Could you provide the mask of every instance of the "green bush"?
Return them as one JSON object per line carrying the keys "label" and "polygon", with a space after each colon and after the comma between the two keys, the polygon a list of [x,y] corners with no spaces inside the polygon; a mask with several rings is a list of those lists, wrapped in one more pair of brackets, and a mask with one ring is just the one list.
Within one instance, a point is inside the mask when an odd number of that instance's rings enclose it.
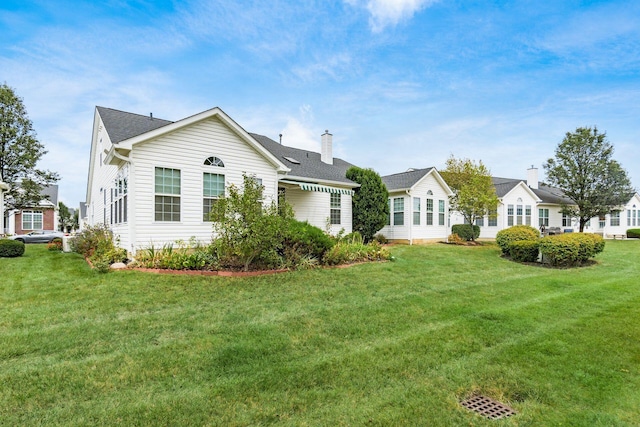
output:
{"label": "green bush", "polygon": [[509,254],[513,261],[520,262],[535,262],[538,260],[539,252],[539,242],[536,240],[518,240],[510,243],[509,248]]}
{"label": "green bush", "polygon": [[288,264],[297,264],[299,260],[308,259],[314,259],[321,260],[327,250],[333,246],[334,242],[329,235],[319,228],[310,224],[306,221],[302,222],[294,219],[288,219],[285,223],[284,239],[282,246],[282,253]]}
{"label": "green bush", "polygon": [[62,251],[62,249],[63,243],[61,238],[54,238],[51,242],[47,244],[47,249],[50,251]]}
{"label": "green bush", "polygon": [[540,234],[538,230],[528,225],[516,225],[498,232],[496,236],[496,242],[500,247],[504,255],[508,255],[510,245],[512,242],[525,240],[534,241],[540,238]]}
{"label": "green bush", "polygon": [[374,236],[374,240],[379,243],[382,244],[387,244],[389,241],[386,236],[385,236],[381,233],[379,233]]}
{"label": "green bush", "polygon": [[325,253],[323,260],[324,265],[334,265],[347,264],[359,262],[388,260],[392,259],[391,255],[387,249],[383,247],[378,243],[374,241],[368,244],[358,242],[340,241]]}
{"label": "green bush", "polygon": [[479,237],[480,233],[480,227],[476,225],[466,224],[456,224],[452,226],[452,234],[456,234],[464,240],[467,241],[475,240]]}
{"label": "green bush", "polygon": [[25,245],[22,241],[7,239],[0,239],[0,257],[19,257],[23,255],[25,251]]}
{"label": "green bush", "polygon": [[640,229],[628,229],[626,233],[628,238],[640,238]]}
{"label": "green bush", "polygon": [[87,227],[70,241],[71,248],[90,260],[96,270],[107,273],[110,269],[104,265],[109,266],[116,262],[124,262],[127,258],[127,253],[125,249],[120,248],[115,245],[113,234],[106,224],[100,224]]}
{"label": "green bush", "polygon": [[567,233],[559,235],[546,237],[540,240],[540,252],[543,258],[543,262],[548,263],[553,266],[569,267],[582,265],[599,253],[604,250],[605,243],[603,238],[599,235],[588,233]]}

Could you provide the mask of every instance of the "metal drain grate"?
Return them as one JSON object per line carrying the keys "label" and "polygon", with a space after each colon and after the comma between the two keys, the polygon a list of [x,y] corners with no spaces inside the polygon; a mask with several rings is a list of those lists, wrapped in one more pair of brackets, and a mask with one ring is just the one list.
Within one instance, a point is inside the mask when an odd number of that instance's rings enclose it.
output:
{"label": "metal drain grate", "polygon": [[490,398],[482,396],[475,396],[460,403],[461,405],[489,419],[498,419],[508,417],[517,413],[510,408]]}

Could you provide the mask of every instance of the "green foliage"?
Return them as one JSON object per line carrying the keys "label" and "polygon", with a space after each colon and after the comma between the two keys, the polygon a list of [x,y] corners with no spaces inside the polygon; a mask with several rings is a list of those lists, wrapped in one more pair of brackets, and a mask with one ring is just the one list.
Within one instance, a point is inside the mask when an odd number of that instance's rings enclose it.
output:
{"label": "green foliage", "polygon": [[599,235],[588,233],[567,233],[559,235],[548,236],[540,240],[540,252],[543,258],[543,262],[548,263],[553,266],[569,267],[582,265],[599,253],[603,252],[605,245],[604,239]]}
{"label": "green foliage", "polygon": [[58,175],[49,171],[41,170],[36,167],[38,162],[47,152],[42,144],[38,141],[31,121],[28,116],[22,99],[16,95],[13,89],[5,83],[0,85],[0,177],[12,187],[5,196],[6,210],[36,205],[43,198],[41,194],[42,188],[57,181]]}
{"label": "green foliage", "polygon": [[127,258],[127,253],[125,249],[117,247],[114,242],[113,234],[106,224],[98,224],[94,226],[88,226],[80,233],[75,236],[70,242],[72,250],[88,258],[96,269],[101,272],[105,272],[109,271],[108,267],[104,268],[106,264],[110,265],[116,262],[124,262]]}
{"label": "green foliage", "polygon": [[213,243],[216,255],[222,266],[233,268],[240,268],[247,272],[252,265],[261,268],[275,268],[281,259],[278,252],[282,252],[283,232],[286,228],[287,217],[280,214],[275,202],[268,206],[262,204],[264,187],[252,177],[243,174],[243,190],[234,185],[228,186],[228,195],[218,200],[214,205],[211,212],[211,217],[216,238]]}
{"label": "green foliage", "polygon": [[518,240],[512,241],[509,245],[509,254],[512,260],[518,262],[537,262],[539,254],[539,240]]}
{"label": "green foliage", "polygon": [[75,224],[74,215],[71,214],[70,209],[62,202],[58,202],[59,222],[59,230],[64,232],[68,232],[73,228]]}
{"label": "green foliage", "polygon": [[480,227],[476,225],[466,224],[456,224],[452,226],[452,234],[456,234],[464,240],[469,241],[474,241],[479,237],[480,233]]}
{"label": "green foliage", "polygon": [[0,239],[0,257],[4,257],[8,258],[13,257],[19,257],[23,255],[25,251],[25,245],[22,241],[7,239]]}
{"label": "green foliage", "polygon": [[[489,169],[480,161],[477,165],[474,161],[467,159],[457,159],[452,156],[447,160],[445,170],[441,172],[441,175],[455,195],[450,197],[450,205],[451,209],[460,213],[469,224],[474,224],[477,218],[484,217],[487,213],[496,209],[498,203],[498,199],[491,178]],[[474,236],[471,240],[475,240]]]}
{"label": "green foliage", "polygon": [[628,229],[627,232],[627,237],[630,238],[640,238],[640,229]]}
{"label": "green foliage", "polygon": [[374,240],[379,243],[382,244],[387,244],[389,241],[386,236],[381,233],[379,233],[374,236]]}
{"label": "green foliage", "polygon": [[373,170],[360,168],[354,166],[348,169],[346,173],[346,178],[358,183],[361,187],[356,188],[352,199],[353,211],[353,230],[360,232],[366,242],[370,241],[379,230],[383,228],[386,223],[389,212],[388,191],[379,174]]}
{"label": "green foliage", "polygon": [[187,243],[178,240],[175,244],[167,244],[158,250],[153,245],[149,248],[138,251],[135,258],[135,265],[140,267],[149,268],[180,270],[212,270],[216,268],[216,260],[210,247],[202,246],[193,238]]}
{"label": "green foliage", "polygon": [[496,236],[496,242],[501,249],[503,254],[508,256],[511,243],[517,241],[534,241],[540,238],[540,234],[538,230],[528,225],[516,225],[499,231]]}
{"label": "green foliage", "polygon": [[330,249],[326,252],[323,259],[323,263],[327,265],[335,265],[355,263],[360,262],[375,261],[390,260],[391,256],[390,252],[375,241],[366,244],[361,241],[344,239],[338,242]]}
{"label": "green foliage", "polygon": [[605,215],[626,204],[635,192],[626,172],[617,161],[612,159],[614,149],[611,143],[607,141],[605,133],[599,133],[597,128],[579,127],[574,133],[567,132],[564,139],[555,150],[555,158],[548,159],[544,166],[549,184],[561,189],[567,197],[575,201],[575,206],[563,206],[563,213],[579,220],[579,231],[582,232],[587,221],[591,218]]}
{"label": "green foliage", "polygon": [[[282,243],[282,247],[283,255],[287,265],[297,266],[300,264],[315,266],[319,260],[321,260],[327,250],[329,250],[334,244],[332,238],[319,228],[312,225],[305,221],[303,222],[290,218],[285,223],[284,239]],[[312,260],[316,260],[315,265]]]}

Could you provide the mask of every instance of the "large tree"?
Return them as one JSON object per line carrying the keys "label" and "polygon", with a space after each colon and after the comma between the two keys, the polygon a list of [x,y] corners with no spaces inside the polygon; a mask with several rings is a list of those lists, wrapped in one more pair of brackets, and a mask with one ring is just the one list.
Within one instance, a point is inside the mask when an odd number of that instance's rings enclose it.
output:
{"label": "large tree", "polygon": [[11,186],[11,190],[6,194],[6,205],[8,209],[34,206],[44,198],[41,194],[42,188],[58,181],[58,174],[36,168],[37,163],[47,152],[38,140],[21,98],[17,96],[13,89],[5,83],[0,86],[0,175],[3,181]]}
{"label": "large tree", "polygon": [[606,139],[606,133],[600,133],[596,127],[579,127],[573,132],[567,132],[564,139],[557,147],[555,151],[555,158],[551,158],[543,165],[546,172],[548,183],[562,190],[566,196],[574,201],[575,205],[562,205],[562,213],[579,220],[579,231],[583,231],[585,225],[590,218],[601,216],[617,211],[628,202],[635,192],[628,177],[626,172],[617,161],[612,159],[614,150],[612,144]]}
{"label": "large tree", "polygon": [[360,187],[356,188],[352,199],[353,217],[353,230],[359,232],[362,236],[365,242],[370,241],[379,230],[386,224],[389,211],[388,191],[379,174],[371,169],[365,169],[353,166],[347,170],[346,177],[351,180],[360,184]]}
{"label": "large tree", "polygon": [[483,217],[497,208],[498,200],[491,178],[489,169],[480,161],[477,164],[473,161],[469,159],[456,159],[453,155],[447,160],[445,170],[441,172],[443,178],[452,190],[453,194],[450,198],[450,205],[451,209],[460,213],[464,218],[466,223],[473,225],[477,219]]}

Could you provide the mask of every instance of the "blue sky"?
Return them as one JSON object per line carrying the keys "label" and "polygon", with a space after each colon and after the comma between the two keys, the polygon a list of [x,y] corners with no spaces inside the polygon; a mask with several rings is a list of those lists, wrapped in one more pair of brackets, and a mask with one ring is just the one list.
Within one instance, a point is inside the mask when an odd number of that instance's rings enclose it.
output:
{"label": "blue sky", "polygon": [[334,154],[362,167],[372,167],[382,175],[431,166],[442,169],[449,155],[483,161],[495,176],[526,179],[526,169],[534,164],[544,180],[542,165],[567,133],[581,126],[598,126],[615,146],[615,155],[639,189],[640,183],[640,1],[497,1],[409,0],[243,1],[239,0],[127,1],[3,0],[0,11],[0,78],[21,95],[40,139],[49,151],[40,166],[60,172],[60,200],[73,207],[84,201],[94,107],[98,105],[175,121],[218,105],[248,131],[263,134],[276,140],[281,132],[284,144],[319,151],[321,134],[327,129],[334,135]]}

